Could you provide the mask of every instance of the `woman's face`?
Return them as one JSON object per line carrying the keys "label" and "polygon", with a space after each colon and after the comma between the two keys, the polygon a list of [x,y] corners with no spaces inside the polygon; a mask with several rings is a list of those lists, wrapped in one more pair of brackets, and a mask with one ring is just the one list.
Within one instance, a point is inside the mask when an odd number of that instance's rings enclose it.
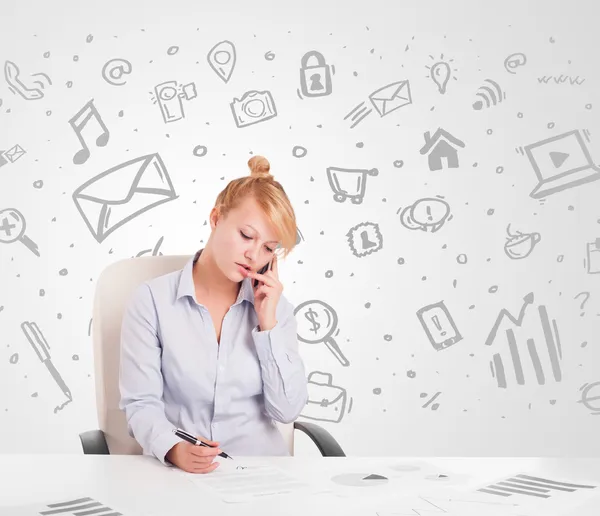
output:
{"label": "woman's face", "polygon": [[230,211],[226,217],[219,217],[215,209],[211,214],[211,222],[213,247],[212,251],[217,265],[226,277],[235,282],[242,281],[245,277],[241,266],[245,265],[255,272],[266,264],[273,258],[276,247],[279,242],[276,231],[260,207],[252,197],[248,197],[235,209]]}

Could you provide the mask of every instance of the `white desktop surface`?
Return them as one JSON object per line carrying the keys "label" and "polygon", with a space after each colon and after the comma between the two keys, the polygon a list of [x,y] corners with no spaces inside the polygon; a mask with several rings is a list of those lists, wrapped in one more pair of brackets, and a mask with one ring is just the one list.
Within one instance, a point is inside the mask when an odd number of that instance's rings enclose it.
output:
{"label": "white desktop surface", "polygon": [[[364,495],[357,499],[355,487],[347,498],[277,496],[240,504],[226,503],[196,487],[180,470],[163,466],[158,460],[148,456],[53,454],[0,454],[0,516],[11,515],[10,506],[58,500],[66,500],[78,495],[88,496],[123,509],[123,516],[148,514],[152,516],[257,515],[305,515],[314,516],[331,514],[377,516],[375,487],[364,489]],[[594,482],[600,486],[600,459],[536,458],[491,458],[327,457],[238,457],[236,463],[253,464],[271,464],[287,471],[295,477],[324,485],[332,485],[331,477],[338,474],[355,472],[387,475],[390,479],[405,475],[402,471],[403,465],[422,464],[421,472],[435,470],[448,475],[452,481],[467,484],[496,481],[504,476],[523,473],[576,482]],[[600,516],[600,487],[593,498],[571,513],[577,516]],[[405,488],[407,494],[413,494],[409,488]]]}

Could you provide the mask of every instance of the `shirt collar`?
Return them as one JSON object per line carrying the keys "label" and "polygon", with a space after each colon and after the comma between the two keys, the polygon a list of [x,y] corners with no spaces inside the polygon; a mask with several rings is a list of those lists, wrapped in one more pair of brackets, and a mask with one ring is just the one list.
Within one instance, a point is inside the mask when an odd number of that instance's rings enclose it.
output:
{"label": "shirt collar", "polygon": [[[176,298],[177,300],[185,296],[190,296],[197,302],[195,295],[195,288],[193,278],[193,268],[203,250],[202,248],[196,252],[194,256],[190,258],[182,270],[180,275]],[[253,304],[254,304],[254,295],[251,278],[246,277],[242,280],[242,284],[235,302],[234,305],[238,304],[245,300]]]}

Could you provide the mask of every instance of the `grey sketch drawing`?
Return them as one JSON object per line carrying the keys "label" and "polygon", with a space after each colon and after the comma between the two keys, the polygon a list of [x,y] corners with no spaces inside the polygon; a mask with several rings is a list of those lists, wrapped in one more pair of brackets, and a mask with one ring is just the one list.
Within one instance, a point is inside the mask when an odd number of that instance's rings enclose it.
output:
{"label": "grey sketch drawing", "polygon": [[79,165],[85,163],[90,156],[90,151],[88,146],[82,133],[90,121],[94,118],[101,131],[96,140],[96,146],[101,147],[106,146],[109,140],[110,133],[93,102],[92,98],[68,121],[73,129],[80,143],[82,148],[75,153],[73,159],[73,163]]}
{"label": "grey sketch drawing", "polygon": [[145,212],[160,205],[178,198],[167,170],[159,154],[155,153],[135,158],[112,168],[90,179],[76,189],[72,195],[73,200],[86,225],[99,244],[114,231]]}
{"label": "grey sketch drawing", "polygon": [[552,75],[539,77],[537,79],[538,83],[549,84],[559,84],[580,85],[586,80],[584,79],[580,79],[579,76],[574,77],[569,75],[562,75],[556,76]]}
{"label": "grey sketch drawing", "polygon": [[303,418],[319,421],[338,423],[342,420],[346,412],[347,396],[346,389],[333,384],[333,378],[331,373],[316,371],[312,371],[307,377],[308,398],[307,402],[301,414]]}
{"label": "grey sketch drawing", "polygon": [[333,199],[337,202],[343,202],[349,198],[353,204],[362,204],[365,193],[367,176],[376,176],[380,173],[377,168],[369,169],[354,169],[334,167],[327,167],[327,176],[329,184],[334,193]]}
{"label": "grey sketch drawing", "polygon": [[[333,482],[341,485],[357,488],[362,488],[375,487],[386,484],[389,482],[388,478],[382,475],[374,473],[344,473],[342,474],[334,475],[331,479]],[[414,513],[415,516],[419,513]]]}
{"label": "grey sketch drawing", "polygon": [[[443,54],[439,58],[432,66],[426,66],[429,70],[429,76],[436,85],[440,94],[445,94],[447,90],[447,86],[450,79],[457,80],[457,77],[452,72],[457,70],[451,68],[452,59],[445,60]],[[430,59],[435,60],[435,58],[430,55]]]}
{"label": "grey sketch drawing", "polygon": [[155,86],[154,95],[152,98],[153,104],[159,104],[162,116],[165,123],[171,123],[185,118],[183,103],[182,99],[189,101],[197,97],[197,92],[194,82],[184,85],[180,85],[175,81],[167,81]]}
{"label": "grey sketch drawing", "polygon": [[591,384],[585,384],[580,388],[581,394],[581,399],[577,401],[584,406],[589,410],[591,415],[600,415],[600,380]]}
{"label": "grey sketch drawing", "polygon": [[6,209],[0,210],[0,242],[5,243],[12,243],[18,241],[24,245],[34,254],[40,258],[39,246],[25,234],[26,228],[26,222],[25,218],[21,212],[13,208],[8,208]]}
{"label": "grey sketch drawing", "polygon": [[105,81],[114,86],[122,86],[126,84],[126,79],[123,77],[132,73],[132,64],[127,60],[119,58],[115,58],[106,62],[102,69],[102,76]]}
{"label": "grey sketch drawing", "polygon": [[524,53],[515,53],[510,55],[505,59],[504,64],[506,71],[512,74],[516,74],[516,69],[521,66],[523,66],[527,63],[527,59]]}
{"label": "grey sketch drawing", "polygon": [[300,341],[309,344],[317,344],[324,343],[340,363],[344,366],[348,366],[349,362],[332,336],[337,328],[338,318],[337,314],[333,308],[325,302],[318,300],[310,300],[302,303],[297,306],[294,311],[298,325],[297,336]]}
{"label": "grey sketch drawing", "polygon": [[[600,179],[600,169],[594,162],[579,130],[573,130],[540,141],[526,146],[525,152],[535,172],[538,182],[537,186],[530,192],[530,197],[537,199]],[[588,137],[588,132],[584,131],[584,136]]]}
{"label": "grey sketch drawing", "polygon": [[[428,400],[423,404],[421,408],[428,408],[431,404],[431,410],[434,411],[438,409],[439,407],[439,403],[433,403],[439,396],[441,393],[441,391],[439,391],[435,394]],[[426,393],[422,393],[421,392],[420,397],[424,398],[428,396],[428,394]]]}
{"label": "grey sketch drawing", "polygon": [[[575,299],[583,295],[584,299],[581,303],[580,305],[580,309],[583,310],[585,305],[589,299],[590,297],[590,292],[584,291],[586,292],[581,292],[577,294],[574,298]],[[582,311],[581,316],[582,316],[586,313]]]}
{"label": "grey sketch drawing", "polygon": [[113,506],[109,506],[89,497],[81,496],[81,497],[70,499],[58,499],[52,502],[35,503],[22,506],[17,506],[16,513],[31,516],[48,516],[52,515],[71,516],[128,516],[127,511],[122,511]]}
{"label": "grey sketch drawing", "polygon": [[[387,85],[371,93],[368,98],[374,108],[382,118],[395,111],[405,106],[412,104],[412,97],[408,80],[402,80]],[[355,127],[370,114],[373,110],[364,106],[365,102],[363,101],[353,108],[344,118],[344,120],[350,118],[352,123],[351,128]]]}
{"label": "grey sketch drawing", "polygon": [[26,154],[26,151],[19,145],[17,144],[7,150],[0,150],[0,168],[5,165],[9,163],[14,163]]}
{"label": "grey sketch drawing", "polygon": [[306,53],[301,59],[300,78],[300,83],[302,95],[306,97],[318,97],[327,96],[332,93],[332,70],[330,65],[326,63],[325,57],[318,51],[313,50]]}
{"label": "grey sketch drawing", "polygon": [[361,258],[378,251],[383,248],[383,237],[380,231],[378,224],[370,222],[362,222],[352,227],[346,234],[349,246],[354,256]]}
{"label": "grey sketch drawing", "polygon": [[43,334],[35,322],[26,321],[21,324],[21,329],[41,362],[45,365],[50,374],[58,386],[69,401],[73,401],[72,393],[57,370],[53,363],[49,352],[50,348]]}
{"label": "grey sketch drawing", "polygon": [[157,242],[154,247],[153,249],[146,249],[141,251],[137,253],[135,257],[139,257],[143,256],[147,254],[151,254],[151,256],[161,256],[164,254],[161,252],[159,252],[160,247],[165,237],[161,237]]}
{"label": "grey sketch drawing", "polygon": [[595,242],[588,242],[586,246],[587,250],[587,255],[585,261],[587,272],[589,274],[600,274],[600,238],[596,238]]}
{"label": "grey sketch drawing", "polygon": [[[512,325],[505,330],[504,335],[506,339],[504,347],[508,347],[508,355],[512,362],[515,382],[519,385],[525,385],[526,379],[524,366],[530,365],[533,369],[538,386],[546,384],[546,379],[540,353],[533,338],[528,338],[526,342],[527,351],[529,355],[529,361],[525,363],[521,356],[515,334],[514,327],[524,327],[526,322],[526,308],[534,302],[534,293],[529,293],[523,299],[523,303],[519,314],[516,318],[506,309],[501,310],[486,340],[485,345],[490,346],[496,342],[499,328],[504,320],[508,319]],[[531,329],[536,329],[538,323],[543,331],[545,342],[545,349],[544,353],[549,361],[553,377],[556,382],[562,381],[562,372],[560,364],[562,357],[562,349],[556,320],[550,320],[545,305],[539,305],[538,310],[539,321],[532,319]],[[507,388],[508,383],[507,374],[501,352],[497,352],[493,355],[490,365],[491,374],[496,379],[498,388]]]}
{"label": "grey sketch drawing", "polygon": [[575,484],[523,474],[518,474],[478,489],[477,491],[504,498],[519,495],[545,499],[550,499],[558,493],[573,492],[583,489],[594,489],[599,486],[591,485]]}
{"label": "grey sketch drawing", "polygon": [[411,230],[419,230],[434,233],[441,229],[447,221],[452,219],[450,212],[450,206],[444,199],[437,198],[424,198],[420,199],[411,205],[401,209],[400,220],[403,226]]}
{"label": "grey sketch drawing", "polygon": [[211,48],[207,55],[207,60],[210,66],[220,79],[226,83],[230,80],[236,64],[237,59],[235,45],[230,41],[225,40],[218,43]]}
{"label": "grey sketch drawing", "polygon": [[490,79],[485,79],[484,85],[480,86],[476,94],[479,99],[474,102],[472,107],[476,110],[480,110],[484,108],[489,108],[502,102],[505,98],[505,94],[498,83]]}
{"label": "grey sketch drawing", "polygon": [[[44,90],[47,84],[52,85],[51,79],[46,74],[42,73],[32,74],[32,77],[41,76],[45,81],[39,80],[33,81],[29,87],[20,79],[20,71],[17,65],[14,62],[6,60],[4,68],[4,75],[10,91],[14,94],[18,94],[26,100],[38,100],[44,97]],[[34,84],[40,87],[33,87]]]}
{"label": "grey sketch drawing", "polygon": [[427,335],[430,342],[434,349],[438,351],[446,349],[463,339],[443,300],[420,308],[416,313],[418,318]]}
{"label": "grey sketch drawing", "polygon": [[442,128],[438,128],[431,137],[429,130],[424,133],[425,144],[420,150],[420,154],[424,155],[428,154],[428,162],[430,171],[442,170],[444,160],[448,168],[459,168],[458,148],[464,148],[465,144]]}
{"label": "grey sketch drawing", "polygon": [[241,99],[235,98],[230,104],[231,110],[236,124],[238,128],[242,128],[271,119],[277,116],[277,111],[273,97],[269,91],[261,91],[252,90],[245,92]]}
{"label": "grey sketch drawing", "polygon": [[535,247],[541,240],[541,236],[538,232],[528,233],[522,233],[520,230],[513,234],[510,230],[510,223],[507,227],[507,232],[508,236],[504,245],[504,253],[510,258],[514,260],[523,259],[529,256]]}

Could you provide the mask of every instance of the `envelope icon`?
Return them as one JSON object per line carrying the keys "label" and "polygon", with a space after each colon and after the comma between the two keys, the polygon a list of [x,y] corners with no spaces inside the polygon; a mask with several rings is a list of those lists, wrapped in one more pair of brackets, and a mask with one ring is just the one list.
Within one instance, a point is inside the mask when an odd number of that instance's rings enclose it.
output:
{"label": "envelope icon", "polygon": [[377,90],[369,95],[369,99],[382,118],[384,116],[404,106],[412,103],[409,81],[407,79],[402,81],[394,82]]}
{"label": "envelope icon", "polygon": [[139,215],[161,204],[178,198],[166,168],[159,155],[155,153],[137,158],[116,166],[94,177],[75,190],[72,197],[79,212],[95,239],[100,243],[114,231]]}
{"label": "envelope icon", "polygon": [[19,145],[17,144],[7,151],[4,153],[5,157],[12,163],[16,162],[19,159],[25,154],[25,150]]}

